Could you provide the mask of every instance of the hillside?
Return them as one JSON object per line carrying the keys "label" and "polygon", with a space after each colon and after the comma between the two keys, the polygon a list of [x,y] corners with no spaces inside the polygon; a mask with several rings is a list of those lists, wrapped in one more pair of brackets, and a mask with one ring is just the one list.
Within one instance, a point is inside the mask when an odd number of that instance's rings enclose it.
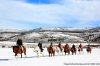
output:
{"label": "hillside", "polygon": [[[99,37],[100,31],[100,30],[97,26],[96,28],[87,29],[83,29],[71,28],[38,28],[30,30],[15,30],[17,29],[13,30],[9,29],[6,30],[2,29],[3,30],[0,29],[1,30],[0,33],[0,41],[16,41],[17,40],[19,36],[21,36],[24,42],[35,43],[39,42],[40,41],[45,43],[48,42],[83,42],[92,41],[96,40],[97,37]],[[90,39],[91,37],[91,40]]]}

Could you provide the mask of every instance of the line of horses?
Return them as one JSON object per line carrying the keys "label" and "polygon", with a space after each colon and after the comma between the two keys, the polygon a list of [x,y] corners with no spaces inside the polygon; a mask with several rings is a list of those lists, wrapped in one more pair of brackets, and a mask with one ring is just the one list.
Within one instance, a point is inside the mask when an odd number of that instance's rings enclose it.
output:
{"label": "line of horses", "polygon": [[[62,56],[64,52],[65,56],[68,52],[68,55],[73,54],[71,55],[75,54],[76,56],[77,50],[79,52],[83,52],[83,48],[76,48],[68,47],[64,47],[60,48],[56,46],[57,47],[47,47],[47,52],[48,50],[49,57],[54,56],[55,56],[55,52],[57,52],[59,56],[61,54]],[[26,57],[26,48],[27,47],[23,46],[18,47],[20,46],[13,46],[13,51],[15,54],[16,57],[18,53],[19,55],[20,53],[21,57],[22,59],[22,54],[23,52]],[[44,50],[42,53],[41,50],[38,46],[34,48],[33,51],[37,53],[37,57],[40,57],[40,55],[44,56]],[[92,49],[89,47],[87,47],[86,50],[88,53],[91,53]]]}

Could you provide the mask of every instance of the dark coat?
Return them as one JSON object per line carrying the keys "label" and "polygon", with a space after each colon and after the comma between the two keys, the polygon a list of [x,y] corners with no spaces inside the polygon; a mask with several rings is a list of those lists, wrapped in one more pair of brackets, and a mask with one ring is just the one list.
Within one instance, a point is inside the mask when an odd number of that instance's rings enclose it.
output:
{"label": "dark coat", "polygon": [[71,47],[75,49],[75,45],[71,45],[73,46]]}
{"label": "dark coat", "polygon": [[38,46],[40,48],[41,52],[43,52],[42,43],[39,43]]}
{"label": "dark coat", "polygon": [[17,46],[22,46],[23,44],[22,39],[18,39],[17,42]]}

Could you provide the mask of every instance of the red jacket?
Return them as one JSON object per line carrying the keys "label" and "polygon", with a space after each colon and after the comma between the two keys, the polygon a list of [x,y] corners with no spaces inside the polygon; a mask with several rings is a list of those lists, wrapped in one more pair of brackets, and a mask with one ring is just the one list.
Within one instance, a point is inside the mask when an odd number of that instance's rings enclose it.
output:
{"label": "red jacket", "polygon": [[79,46],[81,49],[83,47],[81,43]]}
{"label": "red jacket", "polygon": [[62,46],[60,42],[58,45],[59,48],[62,48]]}

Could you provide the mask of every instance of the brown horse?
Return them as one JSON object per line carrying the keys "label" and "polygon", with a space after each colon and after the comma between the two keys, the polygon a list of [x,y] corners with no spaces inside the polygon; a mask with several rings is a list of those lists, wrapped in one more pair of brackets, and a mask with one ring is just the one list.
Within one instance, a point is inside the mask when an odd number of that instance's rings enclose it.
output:
{"label": "brown horse", "polygon": [[76,53],[77,49],[75,48],[71,48],[70,51],[71,51],[73,56],[74,52],[76,56]]}
{"label": "brown horse", "polygon": [[55,49],[51,47],[48,47],[47,50],[49,54],[49,57],[53,55],[54,57],[55,55]]}
{"label": "brown horse", "polygon": [[69,56],[70,52],[70,48],[68,47],[64,47],[65,56],[67,52]]}
{"label": "brown horse", "polygon": [[23,52],[25,56],[26,54],[26,49],[23,45],[22,47],[20,46],[13,46],[13,51],[15,54],[16,57],[18,53],[19,55],[20,53],[21,57],[22,59],[22,54]]}
{"label": "brown horse", "polygon": [[86,51],[91,54],[92,49],[89,47],[87,47]]}

